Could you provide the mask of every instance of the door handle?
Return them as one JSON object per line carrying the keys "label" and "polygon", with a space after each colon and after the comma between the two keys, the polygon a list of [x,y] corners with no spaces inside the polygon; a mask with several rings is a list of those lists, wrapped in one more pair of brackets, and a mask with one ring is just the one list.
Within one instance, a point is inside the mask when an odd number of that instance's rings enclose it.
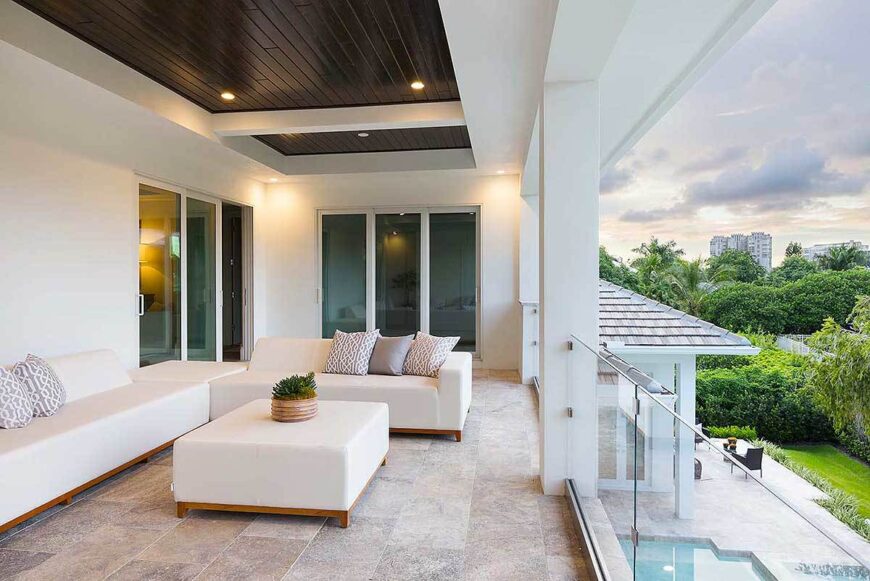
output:
{"label": "door handle", "polygon": [[138,316],[144,316],[145,309],[144,304],[144,294],[139,293],[141,294],[138,294]]}

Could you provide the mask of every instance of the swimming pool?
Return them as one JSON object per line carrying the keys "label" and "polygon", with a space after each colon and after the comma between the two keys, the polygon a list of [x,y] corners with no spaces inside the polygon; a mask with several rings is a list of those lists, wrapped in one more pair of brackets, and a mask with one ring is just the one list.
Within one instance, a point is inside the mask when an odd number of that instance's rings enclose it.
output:
{"label": "swimming pool", "polygon": [[[750,557],[736,557],[720,555],[715,552],[712,546],[706,543],[658,541],[641,540],[637,549],[637,560],[635,567],[637,581],[711,580],[720,581],[756,581],[766,579],[754,569]],[[633,557],[633,549],[630,539],[620,540],[621,547],[631,565]]]}

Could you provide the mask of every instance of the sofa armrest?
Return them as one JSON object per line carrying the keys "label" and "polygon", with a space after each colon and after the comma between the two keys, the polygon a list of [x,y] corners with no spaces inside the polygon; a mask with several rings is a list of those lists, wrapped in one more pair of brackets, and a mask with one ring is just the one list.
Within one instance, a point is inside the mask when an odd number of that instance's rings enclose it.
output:
{"label": "sofa armrest", "polygon": [[438,403],[439,407],[439,428],[446,430],[462,430],[471,403],[472,393],[472,358],[470,353],[462,352],[451,352],[447,358],[439,373]]}

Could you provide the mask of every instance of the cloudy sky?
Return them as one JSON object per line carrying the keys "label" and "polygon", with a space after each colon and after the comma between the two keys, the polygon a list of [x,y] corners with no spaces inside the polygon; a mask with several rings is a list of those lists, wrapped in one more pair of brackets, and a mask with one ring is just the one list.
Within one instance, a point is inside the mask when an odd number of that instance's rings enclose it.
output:
{"label": "cloudy sky", "polygon": [[609,173],[602,176],[601,241],[611,252],[629,259],[632,249],[652,235],[678,241],[690,257],[707,256],[711,235],[762,230],[773,235],[775,264],[781,261],[787,242],[793,239],[807,245],[856,239],[870,244],[870,10],[870,0],[780,0]]}

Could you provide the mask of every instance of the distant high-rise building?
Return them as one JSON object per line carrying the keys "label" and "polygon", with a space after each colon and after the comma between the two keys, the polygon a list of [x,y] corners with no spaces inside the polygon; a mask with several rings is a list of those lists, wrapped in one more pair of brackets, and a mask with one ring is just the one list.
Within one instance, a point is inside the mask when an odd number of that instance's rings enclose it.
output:
{"label": "distant high-rise building", "polygon": [[757,263],[769,271],[772,267],[772,236],[763,232],[753,232],[749,235],[736,233],[729,236],[714,236],[710,241],[710,256],[719,256],[727,250],[735,250],[747,252],[754,258]]}
{"label": "distant high-rise building", "polygon": [[832,248],[839,247],[843,247],[856,246],[864,252],[870,252],[870,245],[863,244],[859,241],[849,240],[851,241],[846,242],[818,244],[804,248],[803,253],[804,258],[811,260],[815,260],[822,256],[827,255]]}

